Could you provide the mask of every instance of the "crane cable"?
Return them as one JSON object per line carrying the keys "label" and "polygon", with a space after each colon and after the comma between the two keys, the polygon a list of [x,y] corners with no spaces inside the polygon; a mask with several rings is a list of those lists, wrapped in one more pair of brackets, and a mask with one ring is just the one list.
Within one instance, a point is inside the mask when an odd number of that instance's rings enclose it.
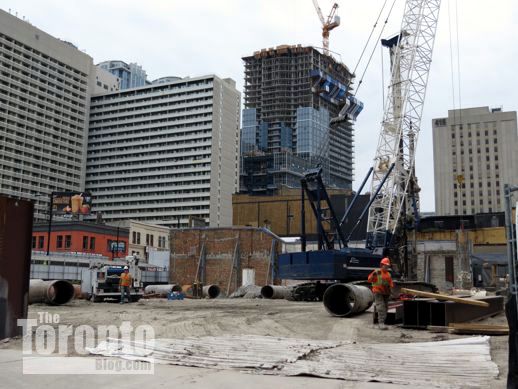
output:
{"label": "crane cable", "polygon": [[[356,64],[352,74],[355,75],[358,67],[369,44],[373,34],[378,24],[380,18],[385,8],[386,4],[388,0],[385,0],[376,20],[372,28],[369,36],[366,43],[363,48],[362,52]],[[348,82],[347,88],[348,88],[352,80],[352,79]]]}
{"label": "crane cable", "polygon": [[[454,117],[453,125],[461,124],[462,116],[461,79],[460,50],[460,46],[458,20],[458,0],[455,0],[455,12],[453,22],[454,25],[452,29],[452,18],[450,5],[453,0],[449,0],[448,5],[449,40],[450,50],[450,61],[451,83],[452,91],[453,113]],[[456,65],[457,79],[457,92],[458,106],[456,106],[457,102],[455,92],[455,83],[454,44],[456,45],[457,67]],[[455,38],[452,37],[453,32],[452,31],[455,27]]]}
{"label": "crane cable", "polygon": [[[357,96],[356,95],[362,83],[365,76],[367,70],[370,64],[376,48],[378,44],[376,44],[373,49],[370,55],[369,59],[360,79],[360,80],[353,96]],[[378,36],[377,42],[379,42],[389,19],[395,4],[397,0],[393,0],[392,4],[380,32]]]}
{"label": "crane cable", "polygon": [[450,61],[451,85],[452,98],[453,108],[453,123],[454,127],[457,124],[456,119],[456,107],[455,88],[454,59],[453,52],[452,33],[451,10],[451,0],[448,0],[448,25],[449,39]]}
{"label": "crane cable", "polygon": [[[382,14],[385,9],[388,0],[385,0],[382,6],[365,44],[358,60],[352,73],[354,76],[369,44],[374,32],[377,27]],[[320,146],[318,151],[316,157],[318,161],[317,166],[322,166],[322,163],[325,157],[323,155],[326,148],[330,148],[329,142],[324,141]],[[357,88],[353,96],[355,96],[362,82],[365,75],[367,69],[372,59],[373,53],[377,46],[376,44],[369,58],[368,62],[360,80]],[[392,4],[383,26],[378,37],[378,41],[379,41],[387,23],[395,4],[397,0],[393,0]],[[351,76],[345,90],[348,90],[353,79]]]}
{"label": "crane cable", "polygon": [[455,0],[455,19],[456,29],[457,57],[457,61],[458,83],[458,88],[459,110],[459,121],[461,121],[461,115],[462,115],[461,111],[462,107],[461,92],[461,76],[460,53],[460,48],[459,31],[458,12],[458,0]]}

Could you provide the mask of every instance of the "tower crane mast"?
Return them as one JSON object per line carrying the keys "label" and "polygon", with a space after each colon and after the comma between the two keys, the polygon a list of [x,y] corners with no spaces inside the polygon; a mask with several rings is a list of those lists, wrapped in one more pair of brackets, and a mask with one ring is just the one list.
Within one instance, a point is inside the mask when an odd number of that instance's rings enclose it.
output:
{"label": "tower crane mast", "polygon": [[317,0],[313,0],[313,3],[322,24],[323,49],[324,55],[329,55],[329,39],[330,31],[339,26],[340,24],[340,19],[338,15],[336,15],[336,11],[338,7],[338,3],[334,3],[328,16],[327,19],[325,19],[322,12]]}

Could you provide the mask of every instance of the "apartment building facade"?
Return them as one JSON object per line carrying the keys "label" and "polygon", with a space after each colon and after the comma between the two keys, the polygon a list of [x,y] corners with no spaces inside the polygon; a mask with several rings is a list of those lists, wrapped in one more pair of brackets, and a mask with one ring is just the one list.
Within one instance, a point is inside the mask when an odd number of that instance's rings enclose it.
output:
{"label": "apartment building facade", "polygon": [[240,193],[275,194],[281,185],[300,188],[300,179],[304,171],[317,165],[322,165],[324,181],[330,186],[346,189],[351,189],[353,177],[353,123],[348,120],[331,127],[330,119],[337,116],[351,90],[353,75],[344,64],[312,47],[282,45],[275,48],[263,49],[243,58],[245,69],[244,102],[241,151],[242,155]]}
{"label": "apartment building facade", "polygon": [[136,63],[127,64],[126,62],[118,60],[101,61],[97,66],[116,76],[119,83],[119,88],[120,90],[144,86],[150,83],[147,79],[147,73],[141,66]]}
{"label": "apartment building facade", "polygon": [[461,215],[504,211],[504,184],[518,184],[518,136],[516,111],[505,112],[500,108],[478,107],[448,111],[448,117],[432,119],[434,156],[435,200],[436,215]]}
{"label": "apartment building facade", "polygon": [[240,95],[233,80],[210,75],[195,78],[173,79],[167,82],[92,97],[91,105],[86,174],[86,189],[93,195],[93,212],[102,214],[102,219],[110,223],[128,219],[167,226],[188,227],[190,217],[202,218],[209,226],[230,226],[232,222],[232,194],[236,192],[239,184],[239,139]]}
{"label": "apartment building facade", "polygon": [[[53,37],[27,22],[0,9],[0,193],[8,196],[35,200],[35,220],[46,218],[49,195],[52,191],[83,191],[84,186],[89,107],[90,95],[104,89],[102,85],[112,88],[114,79],[111,75],[98,74],[91,57],[79,50],[71,44]],[[101,88],[97,87],[96,79],[102,79]]]}

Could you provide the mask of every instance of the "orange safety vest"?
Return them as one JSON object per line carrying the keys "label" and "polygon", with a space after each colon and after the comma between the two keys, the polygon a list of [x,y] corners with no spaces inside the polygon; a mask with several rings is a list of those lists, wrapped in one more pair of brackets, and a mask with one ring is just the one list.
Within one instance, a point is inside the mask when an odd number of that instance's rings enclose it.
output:
{"label": "orange safety vest", "polygon": [[120,286],[129,287],[131,284],[131,275],[128,273],[121,273],[120,278]]}
{"label": "orange safety vest", "polygon": [[394,285],[391,277],[390,272],[382,269],[377,269],[372,272],[368,277],[368,282],[372,283],[372,292],[376,294],[390,295],[390,289],[394,287]]}

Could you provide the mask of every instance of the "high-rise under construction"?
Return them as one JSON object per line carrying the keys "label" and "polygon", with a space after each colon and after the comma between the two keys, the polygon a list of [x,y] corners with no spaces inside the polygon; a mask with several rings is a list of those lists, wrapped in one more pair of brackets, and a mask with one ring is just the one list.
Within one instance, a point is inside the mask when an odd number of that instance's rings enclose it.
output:
{"label": "high-rise under construction", "polygon": [[351,189],[353,176],[353,130],[351,120],[346,120],[330,127],[330,119],[337,116],[351,90],[352,74],[346,66],[313,47],[293,46],[284,45],[268,49],[263,49],[243,58],[245,65],[244,107],[242,119],[241,142],[241,169],[240,192],[261,194],[275,194],[280,185],[299,187],[303,171],[322,165],[324,180],[328,186]]}

